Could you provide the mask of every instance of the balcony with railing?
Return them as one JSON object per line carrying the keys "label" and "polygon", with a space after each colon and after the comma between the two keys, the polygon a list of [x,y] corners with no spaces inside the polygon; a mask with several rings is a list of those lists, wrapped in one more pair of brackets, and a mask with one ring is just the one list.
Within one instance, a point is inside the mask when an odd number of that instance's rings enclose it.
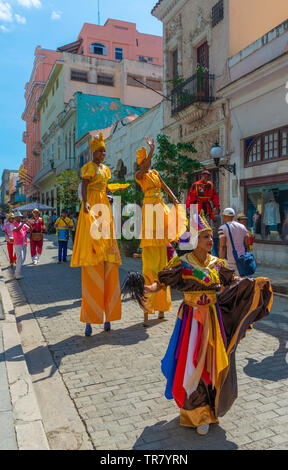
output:
{"label": "balcony with railing", "polygon": [[171,99],[172,115],[182,110],[195,103],[200,102],[212,103],[215,99],[214,92],[214,87],[215,75],[211,74],[207,72],[197,72],[192,76],[184,81],[172,90]]}
{"label": "balcony with railing", "polygon": [[28,133],[26,130],[24,133],[23,131],[22,141],[26,144],[28,140]]}
{"label": "balcony with railing", "polygon": [[37,144],[33,144],[32,147],[32,153],[35,155],[40,155],[40,145],[38,142]]}

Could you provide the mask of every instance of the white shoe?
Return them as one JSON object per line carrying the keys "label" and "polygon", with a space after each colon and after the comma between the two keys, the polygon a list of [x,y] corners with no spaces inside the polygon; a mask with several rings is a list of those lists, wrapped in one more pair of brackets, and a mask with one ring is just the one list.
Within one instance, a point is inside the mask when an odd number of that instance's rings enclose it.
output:
{"label": "white shoe", "polygon": [[209,424],[204,424],[197,427],[197,433],[200,435],[207,435],[209,430]]}

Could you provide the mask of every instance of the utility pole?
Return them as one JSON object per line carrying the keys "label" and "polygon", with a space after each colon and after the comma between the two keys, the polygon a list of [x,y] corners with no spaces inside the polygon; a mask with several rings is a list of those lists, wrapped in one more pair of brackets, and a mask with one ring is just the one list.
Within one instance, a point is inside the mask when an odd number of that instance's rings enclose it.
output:
{"label": "utility pole", "polygon": [[98,25],[100,25],[100,0],[98,0]]}

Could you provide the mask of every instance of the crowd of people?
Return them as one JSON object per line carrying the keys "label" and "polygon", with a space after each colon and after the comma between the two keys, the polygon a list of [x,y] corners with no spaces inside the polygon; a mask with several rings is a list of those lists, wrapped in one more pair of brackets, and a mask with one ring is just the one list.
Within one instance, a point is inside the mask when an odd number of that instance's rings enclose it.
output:
{"label": "crowd of people", "polygon": [[6,240],[9,260],[11,269],[15,267],[14,277],[17,281],[23,278],[22,271],[22,267],[25,262],[27,254],[27,247],[30,240],[30,251],[32,264],[35,265],[39,264],[40,258],[43,248],[44,236],[42,235],[49,233],[48,227],[52,222],[58,241],[58,263],[67,262],[67,251],[70,234],[74,243],[74,241],[78,218],[76,214],[69,217],[67,212],[64,208],[59,216],[45,214],[41,217],[40,211],[36,208],[26,217],[18,210],[8,213],[2,220],[2,224],[1,228]]}
{"label": "crowd of people", "polygon": [[[159,173],[152,165],[155,142],[146,137],[149,153],[144,146],[136,152],[138,169],[136,173],[136,180],[144,194],[142,210],[142,230],[141,245],[143,265],[142,274],[130,272],[125,282],[124,291],[130,293],[143,310],[145,328],[149,325],[149,318],[157,311],[159,320],[164,319],[164,313],[172,309],[171,287],[183,293],[183,301],[179,309],[175,326],[165,355],[162,361],[162,371],[167,381],[165,395],[167,399],[174,399],[180,410],[180,425],[196,428],[200,435],[207,434],[210,424],[214,423],[229,410],[237,396],[237,381],[235,363],[235,354],[237,346],[253,323],[268,315],[272,305],[273,295],[269,278],[250,278],[256,269],[245,265],[246,255],[251,253],[253,238],[247,227],[247,216],[241,212],[237,217],[232,207],[220,210],[218,193],[209,179],[210,174],[207,170],[203,171],[201,179],[194,183],[189,193],[186,213],[171,190],[164,182]],[[71,267],[81,267],[82,279],[82,298],[80,321],[85,324],[85,335],[89,338],[93,334],[92,325],[104,325],[104,331],[111,331],[111,323],[122,318],[122,305],[119,274],[121,258],[115,234],[109,192],[124,191],[128,185],[115,184],[108,186],[111,175],[109,168],[104,163],[107,148],[102,133],[90,140],[92,160],[81,168],[82,188],[82,204],[77,223],[63,210],[60,217],[53,221],[58,237],[58,263],[67,262],[67,248],[69,233],[74,233]],[[47,223],[34,210],[32,219],[22,220],[22,213],[9,214],[6,224],[2,228],[5,234],[11,266],[16,262],[15,278],[19,280],[21,266],[26,255],[27,233],[30,233],[30,244],[33,263],[37,264],[42,251],[44,233],[47,229]],[[149,220],[148,209],[157,205],[163,209],[163,231],[157,231],[155,213]],[[172,210],[180,228],[171,239],[169,230]],[[174,205],[170,210],[163,201],[161,190],[165,192]],[[192,204],[198,204],[197,213],[189,213]],[[104,229],[110,233],[109,237],[98,236]],[[99,203],[102,208],[100,215],[95,208]],[[247,269],[247,275],[240,274],[240,268]]]}

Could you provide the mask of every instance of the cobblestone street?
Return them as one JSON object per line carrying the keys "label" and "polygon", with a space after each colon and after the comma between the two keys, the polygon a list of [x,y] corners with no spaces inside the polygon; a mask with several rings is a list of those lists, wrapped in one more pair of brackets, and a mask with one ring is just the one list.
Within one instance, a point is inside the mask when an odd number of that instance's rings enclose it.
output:
{"label": "cobblestone street", "polygon": [[[142,326],[142,312],[136,304],[128,299],[123,302],[122,320],[112,324],[112,332],[104,333],[101,326],[93,326],[93,336],[89,338],[84,337],[84,325],[79,322],[81,299],[81,270],[70,268],[69,263],[57,265],[57,247],[53,237],[46,237],[43,255],[39,265],[32,266],[29,250],[23,271],[24,279],[20,281],[13,280],[11,268],[6,268],[7,262],[6,251],[2,238],[0,259],[6,281],[15,309],[18,327],[29,370],[43,416],[43,422],[51,449],[58,445],[46,417],[53,412],[53,406],[61,408],[61,396],[50,396],[51,409],[44,408],[45,383],[54,379],[57,375],[63,382],[73,409],[79,416],[87,433],[84,438],[88,447],[96,449],[254,449],[288,449],[288,365],[286,361],[288,342],[288,313],[287,298],[275,296],[271,316],[256,325],[239,346],[237,354],[239,397],[227,415],[220,419],[219,425],[212,425],[207,437],[199,437],[194,430],[179,427],[179,410],[173,401],[167,401],[164,396],[164,380],[160,368],[160,362],[166,350],[181,300],[181,296],[174,292],[173,311],[167,314],[167,319],[162,321],[152,318],[150,327],[146,329]],[[43,336],[38,345],[33,328],[28,329],[36,320]],[[122,268],[121,274],[122,280],[125,272]]]}

